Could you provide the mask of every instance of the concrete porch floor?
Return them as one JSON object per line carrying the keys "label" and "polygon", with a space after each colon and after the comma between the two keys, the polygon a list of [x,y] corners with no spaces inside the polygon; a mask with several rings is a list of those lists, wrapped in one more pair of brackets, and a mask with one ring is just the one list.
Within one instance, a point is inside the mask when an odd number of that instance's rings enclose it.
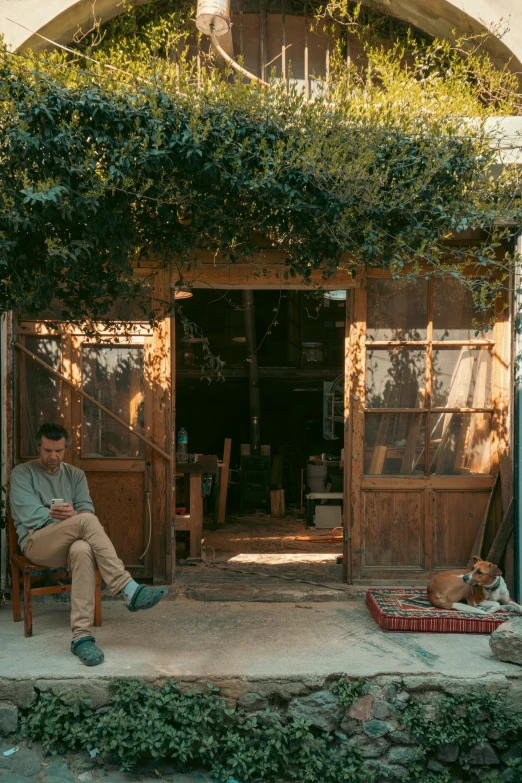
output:
{"label": "concrete porch floor", "polygon": [[23,635],[23,623],[13,623],[10,604],[0,610],[0,680],[47,680],[120,677],[155,679],[171,676],[183,681],[221,682],[235,680],[251,682],[282,680],[318,684],[331,674],[345,673],[351,676],[369,677],[386,674],[439,676],[461,678],[480,678],[492,674],[522,679],[522,668],[492,658],[488,636],[441,634],[383,633],[376,624],[361,599],[339,603],[288,603],[204,602],[181,598],[176,601],[164,601],[151,611],[130,614],[120,600],[103,602],[103,626],[95,630],[97,640],[105,653],[105,663],[89,669],[70,653],[69,606],[63,602],[48,602],[34,605],[34,637],[26,639]]}

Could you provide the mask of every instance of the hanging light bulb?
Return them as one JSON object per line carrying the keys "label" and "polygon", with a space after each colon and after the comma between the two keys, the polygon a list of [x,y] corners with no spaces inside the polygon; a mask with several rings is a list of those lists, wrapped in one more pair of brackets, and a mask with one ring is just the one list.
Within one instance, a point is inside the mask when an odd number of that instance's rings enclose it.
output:
{"label": "hanging light bulb", "polygon": [[329,300],[340,301],[345,301],[347,297],[347,291],[343,289],[344,290],[338,290],[326,291],[324,294],[324,298]]}
{"label": "hanging light bulb", "polygon": [[174,289],[174,299],[176,300],[187,299],[193,297],[193,293],[187,287],[181,286],[176,286]]}

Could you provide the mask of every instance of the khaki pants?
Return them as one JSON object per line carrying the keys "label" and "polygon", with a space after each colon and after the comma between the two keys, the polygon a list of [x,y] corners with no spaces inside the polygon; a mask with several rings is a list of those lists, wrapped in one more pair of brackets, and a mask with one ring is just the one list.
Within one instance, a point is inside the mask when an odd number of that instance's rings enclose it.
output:
{"label": "khaki pants", "polygon": [[29,532],[24,544],[24,555],[35,564],[50,568],[68,567],[72,574],[71,603],[71,624],[74,641],[84,636],[91,636],[94,619],[95,599],[95,572],[97,564],[106,584],[112,595],[119,593],[132,579],[117,555],[113,545],[96,516],[87,511],[65,520],[55,522],[43,528]]}

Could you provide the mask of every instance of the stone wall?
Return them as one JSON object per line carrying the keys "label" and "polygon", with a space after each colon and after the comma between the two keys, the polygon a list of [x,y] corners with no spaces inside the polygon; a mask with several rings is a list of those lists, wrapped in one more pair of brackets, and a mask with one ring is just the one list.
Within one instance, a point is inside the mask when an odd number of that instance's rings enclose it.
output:
{"label": "stone wall", "polygon": [[[522,676],[510,678],[503,675],[488,675],[482,678],[456,679],[434,674],[430,676],[379,676],[365,682],[359,695],[349,707],[342,707],[338,697],[330,688],[339,675],[323,680],[301,678],[280,680],[261,679],[257,681],[236,679],[218,680],[212,684],[220,688],[229,708],[237,706],[251,713],[262,713],[266,708],[290,717],[309,720],[318,729],[333,733],[340,743],[351,742],[364,759],[367,767],[377,771],[377,781],[407,780],[410,767],[423,759],[423,752],[401,721],[401,715],[411,701],[417,701],[425,715],[436,722],[438,697],[442,694],[456,695],[476,693],[480,690],[490,693],[504,710],[520,713],[522,705]],[[93,677],[80,679],[0,680],[0,734],[9,735],[16,730],[21,710],[30,706],[41,692],[57,689],[65,696],[81,690],[91,698],[94,710],[110,705],[112,697],[111,679]],[[425,759],[425,768],[434,773],[449,770],[455,780],[479,780],[487,771],[504,769],[510,760],[522,757],[522,735],[519,742],[504,743],[493,726],[485,743],[478,743],[464,750],[455,742],[446,742]],[[204,688],[207,683],[194,678],[179,683],[184,690]],[[165,680],[152,680],[150,685],[161,685]],[[478,716],[477,721],[488,716]]]}

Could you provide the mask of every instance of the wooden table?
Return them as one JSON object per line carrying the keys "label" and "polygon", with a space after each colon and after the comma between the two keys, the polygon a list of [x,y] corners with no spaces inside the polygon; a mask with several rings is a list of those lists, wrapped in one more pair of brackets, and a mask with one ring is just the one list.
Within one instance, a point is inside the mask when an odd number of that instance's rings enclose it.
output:
{"label": "wooden table", "polygon": [[[198,462],[196,463],[176,463],[176,475],[184,475],[184,504],[188,506],[188,513],[183,515],[175,514],[175,531],[190,531],[190,558],[201,558],[202,553],[203,513],[202,478],[203,474],[212,474],[217,476],[218,470],[218,462]],[[176,501],[177,506],[183,505]]]}

